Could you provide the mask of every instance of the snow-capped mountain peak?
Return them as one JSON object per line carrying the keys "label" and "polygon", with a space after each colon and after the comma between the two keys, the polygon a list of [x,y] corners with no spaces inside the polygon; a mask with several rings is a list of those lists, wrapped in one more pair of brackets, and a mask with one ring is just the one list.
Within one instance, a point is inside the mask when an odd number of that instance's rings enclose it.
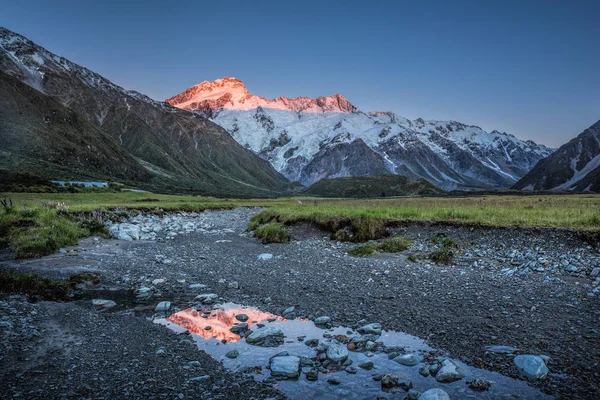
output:
{"label": "snow-capped mountain peak", "polygon": [[388,111],[361,112],[340,94],[317,98],[299,97],[292,99],[281,97],[271,100],[251,94],[240,80],[233,78],[224,78],[211,82],[203,82],[165,101],[173,106],[195,111],[221,125],[240,143],[267,160],[290,180],[309,185],[323,178],[391,173],[404,175],[413,178],[425,178],[437,186],[447,189],[466,187],[508,187],[530,170],[537,161],[551,153],[552,149],[497,131],[487,132],[477,126],[464,124],[456,121],[410,120]]}
{"label": "snow-capped mountain peak", "polygon": [[170,104],[179,108],[190,110],[203,110],[201,111],[220,109],[243,110],[251,110],[259,107],[299,112],[320,113],[332,112],[346,113],[359,111],[343,96],[338,94],[313,98],[303,96],[292,98],[281,96],[275,99],[269,99],[254,95],[249,92],[242,81],[233,77],[225,77],[211,82],[206,81],[194,86],[179,94],[166,100]]}

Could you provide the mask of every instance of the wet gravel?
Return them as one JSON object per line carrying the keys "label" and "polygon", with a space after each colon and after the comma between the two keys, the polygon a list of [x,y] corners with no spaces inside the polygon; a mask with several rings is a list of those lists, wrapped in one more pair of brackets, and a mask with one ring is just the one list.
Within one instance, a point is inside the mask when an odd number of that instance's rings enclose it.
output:
{"label": "wet gravel", "polygon": [[[257,307],[276,314],[294,304],[297,316],[330,316],[334,324],[356,327],[368,322],[380,322],[384,328],[406,332],[427,340],[431,346],[448,351],[450,355],[471,365],[518,377],[511,356],[484,350],[487,345],[507,345],[518,349],[514,354],[548,355],[549,378],[531,384],[562,399],[590,399],[600,397],[600,305],[594,273],[599,253],[570,231],[548,230],[468,228],[415,223],[395,229],[397,233],[417,239],[405,254],[377,254],[363,259],[346,254],[353,245],[329,240],[329,234],[308,226],[291,227],[292,243],[264,245],[244,231],[251,215],[259,210],[238,209],[207,212],[190,217],[199,229],[164,226],[149,240],[133,241],[86,238],[78,247],[40,260],[3,262],[4,267],[33,270],[48,276],[62,277],[79,272],[98,272],[102,278],[101,288],[137,289],[152,310],[161,299],[171,301],[175,310],[188,307],[198,293],[215,293],[224,300]],[[1,393],[27,393],[49,389],[52,398],[122,398],[127,393],[130,398],[147,398],[148,393],[156,393],[157,398],[257,398],[276,396],[276,392],[241,376],[224,371],[218,363],[180,337],[129,311],[137,302],[133,299],[117,298],[116,312],[96,312],[88,299],[67,303],[30,304],[13,298],[14,305],[0,308],[0,317],[11,314],[11,308],[24,318],[31,318],[39,336],[15,326],[0,328],[4,332],[0,367]],[[433,264],[424,257],[436,246],[429,238],[441,231],[458,242],[454,263],[447,266]],[[183,368],[193,360],[201,361],[198,371]],[[207,374],[211,381],[189,381]],[[417,262],[408,261],[408,255],[417,256]],[[166,353],[156,356],[161,345]],[[59,350],[53,350],[51,343],[58,343]]]}

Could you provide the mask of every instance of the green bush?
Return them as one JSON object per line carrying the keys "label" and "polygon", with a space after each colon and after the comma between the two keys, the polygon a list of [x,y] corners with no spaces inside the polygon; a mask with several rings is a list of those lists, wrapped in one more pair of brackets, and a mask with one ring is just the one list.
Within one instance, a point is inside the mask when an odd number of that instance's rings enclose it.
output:
{"label": "green bush", "polygon": [[455,240],[447,236],[443,233],[439,233],[436,235],[432,236],[431,241],[447,249],[454,248],[458,248],[457,244]]}
{"label": "green bush", "polygon": [[282,243],[290,241],[290,235],[288,231],[284,229],[280,223],[273,223],[275,222],[258,227],[255,231],[254,236],[260,239],[263,244],[270,243]]}
{"label": "green bush", "polygon": [[453,259],[453,255],[452,251],[446,248],[442,248],[434,251],[430,254],[430,259],[436,263],[439,264],[446,264],[446,265],[451,263]]}
{"label": "green bush", "polygon": [[395,237],[385,241],[382,243],[372,243],[365,245],[356,247],[348,251],[348,254],[354,256],[360,256],[362,257],[370,255],[376,252],[382,252],[393,253],[400,252],[404,251],[408,249],[412,243],[412,240],[402,237]]}
{"label": "green bush", "polygon": [[378,250],[379,246],[378,245],[373,243],[374,244],[369,244],[361,246],[358,246],[348,251],[348,254],[353,256],[364,257],[370,255],[374,253]]}
{"label": "green bush", "polygon": [[390,239],[383,242],[379,247],[381,251],[386,252],[392,253],[405,251],[409,248],[413,241],[404,237],[395,237]]}

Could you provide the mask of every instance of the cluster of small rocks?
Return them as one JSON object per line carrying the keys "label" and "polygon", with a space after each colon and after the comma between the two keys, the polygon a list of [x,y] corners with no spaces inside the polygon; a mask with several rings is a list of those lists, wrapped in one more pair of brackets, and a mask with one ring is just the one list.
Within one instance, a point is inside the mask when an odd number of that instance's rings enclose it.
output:
{"label": "cluster of small rocks", "polygon": [[[429,352],[424,351],[411,353],[400,347],[387,347],[379,339],[382,333],[382,326],[378,323],[371,323],[358,328],[356,332],[348,331],[348,335],[339,334],[334,336],[328,333],[323,334],[324,340],[314,339],[305,341],[306,345],[315,349],[316,353],[311,357],[300,356],[291,354],[287,351],[281,352],[270,358],[269,367],[272,379],[299,379],[303,372],[307,380],[312,381],[319,380],[320,374],[327,375],[340,371],[344,371],[349,374],[357,374],[358,368],[369,371],[376,367],[372,361],[362,362],[355,367],[349,352],[363,352],[368,357],[372,357],[376,354],[387,354],[388,358],[401,365],[410,367],[422,365],[418,372],[425,377],[430,376],[442,383],[450,383],[461,379],[466,376],[462,368],[446,357],[437,356],[435,351]],[[422,394],[414,389],[412,382],[401,382],[398,377],[392,373],[384,374],[372,374],[372,379],[381,383],[381,388],[387,392],[394,392],[400,389],[406,390],[409,399],[442,399],[449,398],[446,392],[440,389],[433,392],[429,390]],[[331,325],[331,318],[327,316],[321,316],[313,320],[318,327],[324,328]],[[481,390],[488,390],[492,382],[480,380],[474,384]],[[342,382],[333,375],[326,380],[331,385],[338,385]],[[251,336],[246,336],[247,341],[252,344]],[[259,328],[265,332],[273,328]],[[304,337],[299,337],[298,341],[304,341]]]}
{"label": "cluster of small rocks", "polygon": [[129,241],[134,240],[157,240],[172,239],[178,235],[187,234],[194,232],[202,232],[221,233],[221,231],[213,229],[214,227],[205,216],[205,213],[188,212],[178,212],[176,213],[167,213],[161,216],[149,213],[140,213],[124,218],[122,221],[115,223],[110,220],[106,222],[109,232],[116,239]]}

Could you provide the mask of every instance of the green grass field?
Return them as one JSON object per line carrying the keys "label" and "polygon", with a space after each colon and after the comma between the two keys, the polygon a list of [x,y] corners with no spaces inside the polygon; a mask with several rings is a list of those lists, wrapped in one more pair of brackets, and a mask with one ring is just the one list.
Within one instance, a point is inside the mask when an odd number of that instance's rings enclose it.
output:
{"label": "green grass field", "polygon": [[[147,192],[101,193],[6,193],[0,196],[10,197],[15,205],[11,211],[0,210],[0,245],[11,246],[21,258],[51,253],[61,247],[75,244],[79,238],[103,231],[89,219],[89,212],[100,209],[110,212],[116,208],[123,209],[176,211],[201,211],[207,209],[228,209],[240,206],[260,206],[268,208],[252,219],[250,226],[252,230],[273,222],[289,225],[301,222],[314,223],[335,233],[339,239],[359,242],[384,237],[386,233],[385,226],[410,221],[423,221],[486,226],[509,226],[563,228],[596,231],[600,230],[600,195],[580,195],[500,196],[393,198],[365,200],[300,198],[303,204],[298,204],[298,198],[262,199],[224,199],[196,196],[161,195]],[[42,208],[40,204],[51,201],[64,202],[68,207],[68,211],[59,213],[55,210]],[[352,230],[349,237],[345,228]]]}

